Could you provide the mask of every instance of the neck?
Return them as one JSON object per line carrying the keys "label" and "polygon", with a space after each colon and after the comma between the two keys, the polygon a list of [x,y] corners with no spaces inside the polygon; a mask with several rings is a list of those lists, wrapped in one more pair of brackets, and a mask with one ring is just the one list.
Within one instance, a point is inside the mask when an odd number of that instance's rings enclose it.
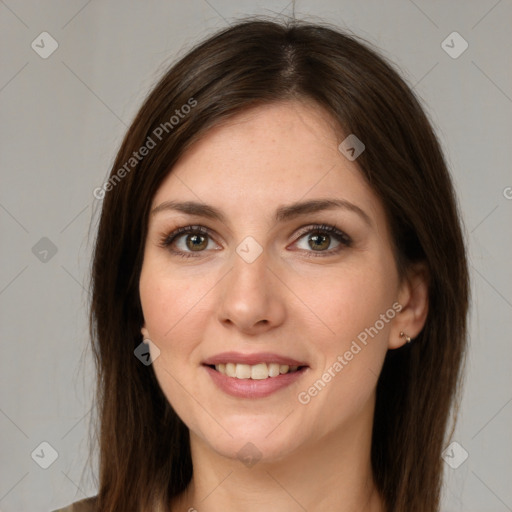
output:
{"label": "neck", "polygon": [[247,512],[298,511],[313,512],[331,510],[342,512],[384,512],[383,504],[374,483],[371,465],[371,433],[373,414],[373,406],[351,425],[343,425],[343,431],[330,432],[310,445],[303,445],[283,459],[269,461],[261,460],[251,467],[246,467],[241,461],[228,458],[217,453],[191,432],[191,448],[194,471],[192,481],[183,494],[173,502],[172,512],[211,512],[221,510],[243,510]]}

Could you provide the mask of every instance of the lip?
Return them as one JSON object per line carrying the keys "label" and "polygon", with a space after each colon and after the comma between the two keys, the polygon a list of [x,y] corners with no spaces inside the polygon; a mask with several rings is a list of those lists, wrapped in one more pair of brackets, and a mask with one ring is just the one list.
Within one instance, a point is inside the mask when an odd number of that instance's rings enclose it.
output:
{"label": "lip", "polygon": [[[291,373],[281,374],[278,376],[260,380],[246,379],[239,379],[225,375],[205,364],[203,366],[219,389],[225,393],[234,397],[250,399],[263,398],[269,396],[278,391],[298,381],[309,368],[306,366],[301,369]],[[265,360],[258,359],[258,362],[265,362]],[[236,362],[231,359],[230,362]],[[250,363],[241,363],[245,365]]]}
{"label": "lip", "polygon": [[207,359],[202,362],[203,365],[213,365],[225,363],[230,363],[254,365],[262,363],[276,363],[291,366],[308,366],[307,363],[303,362],[281,355],[269,352],[265,352],[249,354],[245,354],[238,352],[230,351],[232,352],[222,352]]}

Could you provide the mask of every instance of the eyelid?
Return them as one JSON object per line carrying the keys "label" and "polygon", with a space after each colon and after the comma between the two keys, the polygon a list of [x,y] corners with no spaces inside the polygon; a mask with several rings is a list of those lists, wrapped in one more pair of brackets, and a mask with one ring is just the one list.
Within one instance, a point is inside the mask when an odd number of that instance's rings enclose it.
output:
{"label": "eyelid", "polygon": [[[183,235],[190,234],[197,234],[197,233],[208,236],[213,241],[218,244],[212,234],[212,230],[202,225],[184,225],[186,226],[181,226],[174,229],[170,232],[165,233],[160,236],[160,246],[167,249],[174,254],[182,255],[184,251],[170,249],[170,245]],[[186,254],[194,256],[194,251],[187,251]],[[203,251],[197,251],[197,255],[199,255]]]}
{"label": "eyelid", "polygon": [[195,233],[197,232],[211,236],[211,230],[205,226],[199,225],[186,225],[177,227],[169,232],[162,235],[161,238],[162,243],[170,243],[179,236],[183,234],[190,233]]}
{"label": "eyelid", "polygon": [[335,235],[343,240],[340,240],[348,245],[352,244],[352,239],[342,230],[333,224],[310,224],[299,229],[298,232],[295,233],[294,236],[297,240],[301,238],[306,234],[317,231],[320,232],[325,232],[331,235]]}

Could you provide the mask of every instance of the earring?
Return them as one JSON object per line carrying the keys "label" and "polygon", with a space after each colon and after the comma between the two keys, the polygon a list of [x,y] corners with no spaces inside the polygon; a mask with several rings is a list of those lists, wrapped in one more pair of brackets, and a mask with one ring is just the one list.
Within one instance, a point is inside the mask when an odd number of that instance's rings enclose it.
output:
{"label": "earring", "polygon": [[399,334],[401,338],[405,337],[406,343],[410,343],[411,342],[411,338],[406,334],[402,331],[401,330],[400,334]]}

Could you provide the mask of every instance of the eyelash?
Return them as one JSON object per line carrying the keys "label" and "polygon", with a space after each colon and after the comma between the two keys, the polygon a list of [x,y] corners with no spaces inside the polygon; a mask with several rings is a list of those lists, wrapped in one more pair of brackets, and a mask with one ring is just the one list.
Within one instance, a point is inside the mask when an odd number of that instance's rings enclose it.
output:
{"label": "eyelash", "polygon": [[[311,233],[327,234],[333,236],[340,244],[336,249],[327,251],[304,251],[310,254],[311,257],[324,257],[339,253],[345,247],[349,247],[353,244],[350,237],[340,230],[335,225],[321,224],[315,224],[307,227],[307,230],[301,231],[296,241]],[[170,233],[162,236],[159,244],[162,248],[166,248],[173,254],[183,258],[198,257],[203,251],[197,251],[197,256],[192,252],[186,252],[175,250],[170,248],[171,244],[177,240],[181,236],[185,234],[196,234],[205,235],[212,238],[209,229],[203,226],[197,225],[190,225],[177,228]]]}

